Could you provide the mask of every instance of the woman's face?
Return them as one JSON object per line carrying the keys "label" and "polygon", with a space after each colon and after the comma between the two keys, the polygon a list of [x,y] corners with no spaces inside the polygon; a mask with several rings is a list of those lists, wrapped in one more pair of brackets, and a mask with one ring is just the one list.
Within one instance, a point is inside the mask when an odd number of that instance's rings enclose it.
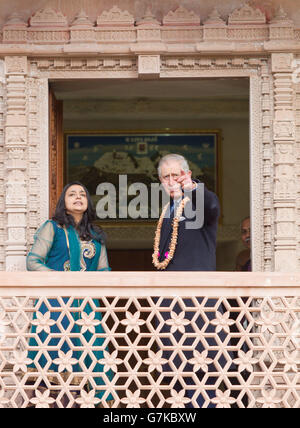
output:
{"label": "woman's face", "polygon": [[68,214],[75,215],[81,215],[87,210],[88,206],[87,196],[85,191],[83,187],[79,185],[71,185],[67,190],[65,196],[65,207]]}

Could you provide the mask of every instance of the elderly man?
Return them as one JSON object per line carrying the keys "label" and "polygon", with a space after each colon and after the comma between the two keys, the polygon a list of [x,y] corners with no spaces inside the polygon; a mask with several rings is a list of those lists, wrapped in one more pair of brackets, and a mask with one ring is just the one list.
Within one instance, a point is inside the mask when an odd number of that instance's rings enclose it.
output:
{"label": "elderly man", "polygon": [[[216,269],[216,240],[219,211],[219,204],[217,196],[197,180],[192,180],[192,173],[185,158],[176,154],[171,154],[163,157],[160,161],[158,168],[159,179],[171,200],[164,208],[158,223],[154,241],[153,264],[158,270],[177,271],[212,271]],[[186,327],[186,331],[190,333],[187,342],[192,346],[185,346],[179,345],[183,334],[179,331],[171,332],[167,322],[171,315],[170,311],[164,310],[160,315],[166,322],[160,331],[166,339],[166,332],[173,337],[178,345],[174,347],[172,351],[165,350],[164,355],[168,362],[164,369],[166,377],[165,382],[177,391],[185,390],[185,396],[191,400],[187,407],[192,407],[196,403],[201,408],[207,400],[215,399],[215,389],[213,385],[216,381],[215,376],[211,376],[205,382],[205,391],[199,394],[195,393],[195,384],[192,376],[184,375],[184,385],[172,374],[180,368],[186,373],[194,371],[187,361],[192,360],[194,351],[203,352],[204,348],[201,337],[206,337],[208,344],[211,340],[211,334],[215,332],[215,327],[209,322],[200,338],[199,330],[203,328],[206,321],[200,316],[196,316],[197,332],[193,331],[192,324]],[[216,311],[223,313],[222,305],[216,309],[216,299],[210,299],[205,305],[205,318],[211,320],[216,319]],[[217,351],[209,351],[208,356],[212,362],[209,368],[209,372],[219,372],[214,360]],[[179,314],[182,310],[180,303],[173,304],[171,311]],[[192,320],[195,316],[195,311],[185,311],[185,319]],[[164,299],[162,303],[168,309],[173,302],[169,299]],[[197,372],[197,376],[201,381],[205,374],[201,369]],[[186,358],[186,365],[182,368],[182,354]],[[218,361],[219,366],[225,364],[222,356]],[[218,333],[219,339],[223,341],[224,333]],[[198,297],[199,304],[203,301],[203,297]],[[210,401],[209,407],[216,406]]]}
{"label": "elderly man", "polygon": [[[153,256],[153,262],[156,268],[175,271],[212,271],[216,269],[216,240],[219,211],[219,204],[217,196],[197,181],[192,179],[192,173],[185,158],[181,155],[171,154],[161,158],[158,168],[159,178],[166,192],[170,195],[171,201],[170,206],[165,207],[157,227],[155,239],[155,248]],[[199,218],[203,218],[203,224],[193,227],[192,222],[196,222]],[[194,214],[194,218],[190,218],[185,213]],[[174,216],[179,219],[174,222]],[[177,244],[174,243],[177,237]]]}

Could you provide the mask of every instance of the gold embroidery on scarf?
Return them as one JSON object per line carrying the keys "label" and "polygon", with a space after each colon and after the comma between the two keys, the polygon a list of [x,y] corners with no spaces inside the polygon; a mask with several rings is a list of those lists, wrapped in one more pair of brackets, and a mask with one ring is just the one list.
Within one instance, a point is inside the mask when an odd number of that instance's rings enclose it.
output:
{"label": "gold embroidery on scarf", "polygon": [[96,253],[96,249],[94,243],[91,241],[81,241],[81,259],[80,261],[81,271],[86,271],[86,264],[84,258],[92,259],[95,255]]}
{"label": "gold embroidery on scarf", "polygon": [[65,262],[63,266],[64,271],[70,271],[70,260],[69,260],[65,261]]}

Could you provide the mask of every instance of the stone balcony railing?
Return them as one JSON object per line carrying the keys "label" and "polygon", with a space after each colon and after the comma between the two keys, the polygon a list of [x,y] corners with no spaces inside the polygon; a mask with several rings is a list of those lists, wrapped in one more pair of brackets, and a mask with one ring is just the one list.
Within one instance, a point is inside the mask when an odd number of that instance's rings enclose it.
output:
{"label": "stone balcony railing", "polygon": [[1,272],[0,277],[0,407],[142,407],[146,408],[191,407],[274,407],[283,408],[300,406],[299,378],[300,350],[300,274],[265,273],[191,272],[106,272],[100,273],[40,272]]}

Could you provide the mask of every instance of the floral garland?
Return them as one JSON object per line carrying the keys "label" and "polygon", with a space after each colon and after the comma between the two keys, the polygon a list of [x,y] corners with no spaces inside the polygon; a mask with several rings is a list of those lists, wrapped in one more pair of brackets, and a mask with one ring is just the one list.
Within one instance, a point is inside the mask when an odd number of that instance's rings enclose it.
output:
{"label": "floral garland", "polygon": [[165,257],[164,261],[160,262],[159,259],[160,255],[159,248],[161,233],[161,229],[164,217],[168,208],[170,204],[168,203],[164,208],[159,219],[156,230],[155,234],[154,243],[154,251],[152,257],[153,263],[156,268],[162,270],[166,268],[172,259],[174,255],[176,249],[178,234],[178,228],[179,220],[182,214],[184,208],[186,204],[190,199],[189,197],[182,198],[182,200],[176,211],[176,215],[174,217],[172,224],[173,229],[172,234],[171,240],[169,248],[169,251],[165,253]]}

